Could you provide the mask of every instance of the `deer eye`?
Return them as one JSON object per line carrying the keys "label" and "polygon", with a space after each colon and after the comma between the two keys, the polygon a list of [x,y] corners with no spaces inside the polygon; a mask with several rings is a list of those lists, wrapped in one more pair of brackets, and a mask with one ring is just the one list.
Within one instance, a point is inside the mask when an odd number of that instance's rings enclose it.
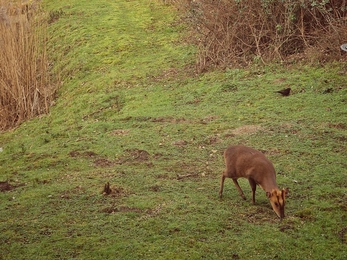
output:
{"label": "deer eye", "polygon": [[279,206],[278,202],[275,202],[275,206],[278,207],[279,207]]}

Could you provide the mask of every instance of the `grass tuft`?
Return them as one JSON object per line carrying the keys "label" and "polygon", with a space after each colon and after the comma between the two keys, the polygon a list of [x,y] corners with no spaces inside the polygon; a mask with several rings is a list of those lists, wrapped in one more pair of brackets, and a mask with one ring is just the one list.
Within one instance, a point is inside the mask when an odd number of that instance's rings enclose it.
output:
{"label": "grass tuft", "polygon": [[[193,70],[195,48],[182,40],[187,37],[185,25],[178,23],[178,11],[172,6],[150,0],[116,1],[46,0],[43,8],[51,15],[48,36],[49,57],[55,62],[52,71],[60,71],[63,83],[55,104],[47,115],[27,121],[13,131],[0,134],[0,184],[12,188],[0,192],[0,250],[2,259],[55,259],[60,258],[101,259],[105,258],[122,259],[303,259],[344,259],[347,251],[346,236],[346,173],[345,169],[347,70],[346,64],[332,63],[323,66],[255,66],[251,68],[211,72],[196,76]],[[246,180],[239,180],[248,200],[242,200],[231,180],[226,180],[223,200],[218,197],[220,176],[224,168],[222,154],[227,145],[240,143],[251,146],[264,152],[274,164],[277,172],[277,181],[280,187],[290,187],[290,193],[286,206],[286,218],[279,221],[263,191],[259,187],[256,194],[256,206],[251,204],[251,190]],[[286,98],[274,92],[286,87],[292,87],[292,94]],[[108,182],[111,193],[103,192]]]}

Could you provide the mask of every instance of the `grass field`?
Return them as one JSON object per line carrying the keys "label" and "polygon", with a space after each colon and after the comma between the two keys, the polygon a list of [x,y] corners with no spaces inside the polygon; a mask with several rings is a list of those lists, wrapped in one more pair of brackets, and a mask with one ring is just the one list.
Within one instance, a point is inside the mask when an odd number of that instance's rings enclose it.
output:
{"label": "grass field", "polygon": [[[56,72],[60,73],[62,84],[55,104],[48,115],[26,122],[16,129],[0,134],[0,223],[0,259],[284,259],[345,259],[347,252],[347,170],[346,155],[347,133],[347,63],[317,65],[265,66],[255,65],[251,68],[214,71],[199,75],[194,74],[195,48],[182,39],[187,39],[187,28],[179,22],[178,11],[173,7],[154,0],[111,1],[107,0],[44,0],[44,7],[50,14],[50,55]],[[288,187],[290,191],[286,207],[286,218],[280,221],[272,209],[263,191],[258,187],[255,206],[251,202],[251,191],[247,181],[241,179],[240,184],[248,199],[243,201],[230,179],[226,181],[223,199],[218,198],[220,176],[224,168],[222,154],[227,145],[239,143],[261,150],[273,163],[278,173],[277,180],[280,187]],[[291,86],[292,94],[287,97],[280,96],[274,91]],[[109,181],[113,193],[103,196],[104,186]]]}

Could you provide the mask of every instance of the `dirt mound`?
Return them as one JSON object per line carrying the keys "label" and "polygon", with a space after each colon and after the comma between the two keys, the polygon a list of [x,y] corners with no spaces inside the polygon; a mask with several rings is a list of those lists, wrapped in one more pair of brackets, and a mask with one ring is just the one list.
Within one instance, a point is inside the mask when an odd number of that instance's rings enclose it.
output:
{"label": "dirt mound", "polygon": [[3,192],[10,191],[18,187],[22,186],[26,185],[24,184],[13,185],[8,182],[9,181],[2,182],[1,180],[0,185],[0,191]]}

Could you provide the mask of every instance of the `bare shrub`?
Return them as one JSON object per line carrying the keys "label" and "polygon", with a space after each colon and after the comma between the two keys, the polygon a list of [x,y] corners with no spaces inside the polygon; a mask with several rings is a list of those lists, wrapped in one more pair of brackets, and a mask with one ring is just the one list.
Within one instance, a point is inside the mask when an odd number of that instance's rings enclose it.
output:
{"label": "bare shrub", "polygon": [[211,66],[219,66],[224,67],[236,65],[248,65],[255,61],[267,62],[279,60],[284,61],[293,60],[293,57],[302,59],[307,58],[311,61],[324,61],[341,58],[339,47],[342,42],[347,40],[347,13],[346,0],[294,0],[290,1],[280,0],[178,0],[176,4],[186,15],[187,20],[192,24],[200,51],[197,64],[198,70],[202,71]]}
{"label": "bare shrub", "polygon": [[25,120],[49,111],[50,103],[55,91],[54,87],[50,84],[46,51],[46,25],[40,12],[39,6],[36,1],[32,1],[25,3],[20,2],[16,3],[3,0],[0,0],[0,131],[17,126]]}

